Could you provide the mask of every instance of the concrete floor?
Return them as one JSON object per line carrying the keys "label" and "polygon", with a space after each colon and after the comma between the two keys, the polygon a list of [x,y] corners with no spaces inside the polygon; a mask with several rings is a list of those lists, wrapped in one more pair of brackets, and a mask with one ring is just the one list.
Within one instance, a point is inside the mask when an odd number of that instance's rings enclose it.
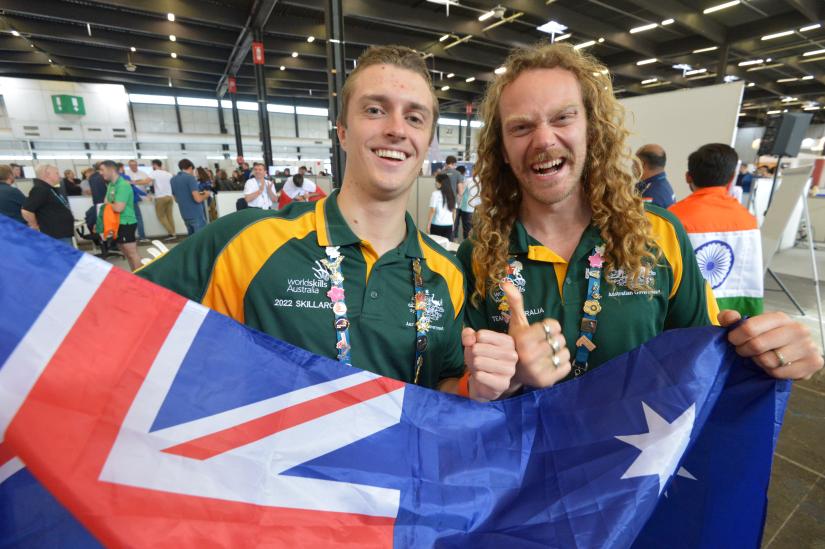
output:
{"label": "concrete floor", "polygon": [[[825,549],[825,443],[825,369],[811,380],[796,382],[793,388],[776,452],[769,492],[769,503],[762,548],[779,549]],[[811,267],[807,248],[784,251],[774,259],[775,270],[782,281],[805,309],[807,315],[803,317],[769,276],[765,283],[765,309],[783,311],[809,326],[813,333],[815,340],[819,341],[815,291],[811,277]],[[817,252],[820,276],[825,277],[825,250]],[[140,257],[151,257],[147,250],[153,244],[139,244]],[[111,263],[122,268],[128,268],[124,259],[110,258]],[[175,242],[163,243],[171,249],[184,238],[180,238]],[[821,294],[825,297],[825,284],[821,284]]]}

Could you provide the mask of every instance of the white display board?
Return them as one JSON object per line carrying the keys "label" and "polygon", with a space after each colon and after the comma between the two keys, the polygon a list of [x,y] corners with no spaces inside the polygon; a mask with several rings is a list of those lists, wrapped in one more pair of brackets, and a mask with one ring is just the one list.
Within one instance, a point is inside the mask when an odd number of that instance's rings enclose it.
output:
{"label": "white display board", "polygon": [[[800,209],[801,200],[804,199],[811,172],[812,166],[787,169],[782,172],[781,185],[777,185],[773,198],[761,227],[762,247],[764,270],[766,272],[774,255],[780,248],[785,233],[790,227],[795,232],[799,224],[799,213],[794,213]],[[795,225],[790,225],[795,218]]]}
{"label": "white display board", "polygon": [[[97,84],[4,77],[0,77],[0,91],[6,107],[13,137],[21,139],[32,140],[66,139],[93,142],[132,141],[132,130],[128,108],[128,98],[124,86],[115,84]],[[56,114],[51,97],[63,95],[82,97],[86,114]]]}
{"label": "white display board", "polygon": [[725,143],[733,147],[744,86],[743,81],[647,95],[620,100],[627,112],[626,124],[631,133],[629,143],[634,152],[642,145],[652,143],[660,145],[665,149],[667,156],[666,172],[676,194],[677,200],[691,194],[685,179],[688,155],[704,144],[711,143]]}

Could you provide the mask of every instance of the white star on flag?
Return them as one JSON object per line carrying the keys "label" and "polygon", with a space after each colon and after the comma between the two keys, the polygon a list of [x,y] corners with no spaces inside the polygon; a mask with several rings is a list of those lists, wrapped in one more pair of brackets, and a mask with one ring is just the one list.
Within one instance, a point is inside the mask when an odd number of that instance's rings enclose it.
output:
{"label": "white star on flag", "polygon": [[659,477],[659,493],[660,495],[667,481],[676,471],[678,463],[688,445],[695,418],[695,403],[688,408],[673,422],[669,423],[644,402],[642,402],[643,409],[648,428],[648,433],[632,435],[616,436],[616,438],[639,449],[641,453],[624,473],[622,479],[655,475]]}

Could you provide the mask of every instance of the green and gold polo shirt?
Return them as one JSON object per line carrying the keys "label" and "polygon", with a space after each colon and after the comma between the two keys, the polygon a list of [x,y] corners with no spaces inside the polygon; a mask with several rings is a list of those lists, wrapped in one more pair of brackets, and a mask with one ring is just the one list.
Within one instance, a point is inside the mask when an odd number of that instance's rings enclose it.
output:
{"label": "green and gold polo shirt", "polygon": [[406,216],[407,235],[401,245],[379,257],[370,243],[359,239],[348,226],[337,205],[337,192],[315,203],[294,202],[282,211],[250,209],[226,216],[211,224],[142,269],[137,274],[256,329],[320,355],[335,359],[337,355],[333,305],[326,294],[330,286],[328,272],[322,264],[327,246],[340,246],[348,318],[350,322],[351,360],[354,366],[406,382],[413,382],[416,339],[412,259],[421,258],[427,310],[431,323],[419,384],[433,389],[443,378],[460,376],[463,371],[463,351],[460,340],[466,284],[459,264],[447,252],[417,230],[410,216]]}
{"label": "green and gold polo shirt", "polygon": [[[647,275],[649,290],[633,292],[627,286],[627,276],[622,270],[602,271],[601,291],[602,297],[597,329],[593,341],[596,345],[589,358],[590,369],[637,347],[667,329],[715,324],[718,310],[711,291],[700,272],[687,234],[675,216],[656,206],[646,204],[646,215],[652,225],[654,238],[661,252],[661,260]],[[511,236],[510,252],[522,267],[514,283],[523,292],[525,311],[531,324],[547,318],[556,319],[561,325],[568,346],[574,357],[588,286],[585,271],[589,266],[588,259],[602,242],[598,229],[592,225],[585,230],[569,263],[528,234],[521,222],[517,221]],[[467,324],[474,329],[489,329],[506,333],[507,326],[497,309],[502,293],[497,289],[476,307],[468,300],[465,315]],[[472,243],[466,239],[459,248],[458,256],[468,277],[470,292],[474,286],[472,263]]]}

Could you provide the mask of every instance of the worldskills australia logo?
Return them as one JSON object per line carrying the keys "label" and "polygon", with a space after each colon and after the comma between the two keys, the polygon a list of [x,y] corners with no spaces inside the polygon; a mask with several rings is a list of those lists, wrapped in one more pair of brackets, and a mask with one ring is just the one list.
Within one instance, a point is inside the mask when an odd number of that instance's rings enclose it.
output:
{"label": "worldskills australia logo", "polygon": [[[425,314],[431,322],[436,322],[440,320],[444,313],[443,299],[438,299],[431,294],[430,290],[425,290]],[[412,314],[415,314],[415,304],[413,299],[411,299],[408,305],[409,309]]]}
{"label": "worldskills australia logo", "polygon": [[[526,290],[526,281],[522,274],[523,269],[523,265],[520,261],[512,260],[508,262],[506,274],[501,281],[508,280],[523,294]],[[504,297],[504,293],[499,286],[496,286],[492,294],[494,302],[500,303]]]}
{"label": "worldskills australia logo", "polygon": [[330,274],[327,268],[322,264],[321,260],[316,260],[314,266],[312,270],[316,279],[321,281],[328,282],[329,280]]}

